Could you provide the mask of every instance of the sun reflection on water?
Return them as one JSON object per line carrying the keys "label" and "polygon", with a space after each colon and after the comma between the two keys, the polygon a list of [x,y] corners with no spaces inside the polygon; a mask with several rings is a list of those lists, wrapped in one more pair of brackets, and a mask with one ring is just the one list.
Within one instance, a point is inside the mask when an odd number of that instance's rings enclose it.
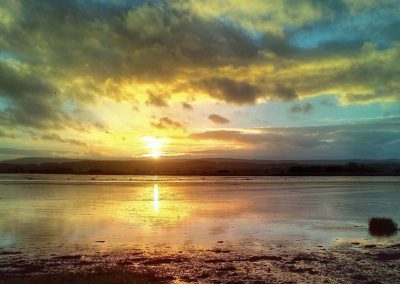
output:
{"label": "sun reflection on water", "polygon": [[153,195],[154,197],[153,202],[154,212],[157,213],[158,213],[159,209],[159,199],[158,184],[155,183],[153,187]]}
{"label": "sun reflection on water", "polygon": [[138,231],[141,227],[152,227],[162,225],[174,225],[178,223],[185,222],[191,215],[193,211],[197,209],[197,204],[187,202],[186,192],[181,188],[175,188],[168,185],[161,185],[155,181],[152,185],[134,189],[129,198],[121,203],[112,210],[112,215],[124,223],[129,224],[135,224]]}

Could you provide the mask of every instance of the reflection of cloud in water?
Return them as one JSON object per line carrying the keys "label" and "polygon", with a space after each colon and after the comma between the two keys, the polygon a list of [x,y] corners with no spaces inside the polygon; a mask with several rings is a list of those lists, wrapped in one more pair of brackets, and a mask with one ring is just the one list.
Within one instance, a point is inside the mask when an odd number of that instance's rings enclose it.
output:
{"label": "reflection of cloud in water", "polygon": [[15,243],[23,244],[38,243],[61,243],[66,244],[92,242],[101,239],[107,242],[140,244],[155,241],[181,241],[188,242],[192,238],[206,240],[214,234],[226,234],[230,229],[208,229],[218,226],[221,220],[226,221],[237,218],[243,213],[243,199],[237,200],[231,195],[204,186],[196,187],[185,185],[176,186],[154,183],[146,186],[95,184],[97,185],[81,184],[43,184],[39,185],[25,184],[10,184],[2,188],[3,195],[9,200],[0,207],[0,212],[4,217],[0,222],[0,243],[7,245]]}
{"label": "reflection of cloud in water", "polygon": [[0,204],[0,213],[3,217],[0,221],[0,245],[11,245],[15,243],[67,242],[91,242],[98,239],[106,239],[138,241],[154,231],[157,227],[172,226],[187,219],[195,206],[184,201],[184,191],[163,187],[154,184],[150,187],[144,187],[118,186],[112,187],[104,185],[84,185],[80,186],[72,185],[12,185],[3,188],[2,192],[4,196],[10,195],[7,201]]}
{"label": "reflection of cloud in water", "polygon": [[[366,189],[371,194],[365,195],[365,186],[355,186],[352,180],[338,182],[314,180],[301,183],[262,182],[251,184],[245,183],[233,187],[230,181],[215,183],[172,183],[163,181],[136,184],[104,183],[75,183],[57,182],[36,184],[32,183],[19,184],[4,183],[0,184],[0,231],[0,244],[6,245],[12,243],[20,245],[56,242],[68,244],[94,243],[95,240],[106,240],[105,245],[128,244],[138,245],[161,242],[191,242],[198,243],[212,241],[219,239],[264,238],[268,239],[295,238],[300,237],[310,239],[333,241],[337,238],[344,237],[352,239],[369,237],[365,223],[368,212],[378,212],[391,216],[399,216],[398,207],[387,205],[394,200],[399,200],[398,184],[387,184],[383,188],[381,182],[371,185]],[[372,206],[363,208],[359,204],[368,204],[372,199],[376,203]],[[379,193],[380,199],[375,198]]]}

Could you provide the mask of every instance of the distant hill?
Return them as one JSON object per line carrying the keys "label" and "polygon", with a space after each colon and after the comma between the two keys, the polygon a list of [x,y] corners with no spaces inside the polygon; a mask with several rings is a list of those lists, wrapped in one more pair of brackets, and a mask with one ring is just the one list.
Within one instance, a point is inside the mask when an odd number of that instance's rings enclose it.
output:
{"label": "distant hill", "polygon": [[91,174],[162,175],[278,175],[301,176],[330,176],[361,175],[376,176],[383,175],[396,176],[400,175],[400,160],[334,160],[330,161],[326,160],[322,161],[315,160],[299,161],[280,161],[258,160],[232,159],[174,159],[170,158],[154,159],[126,160],[82,160],[55,158],[23,158],[19,159],[0,162],[0,173],[37,173],[60,174]]}
{"label": "distant hill", "polygon": [[12,164],[17,165],[36,164],[55,163],[61,163],[75,161],[79,161],[79,159],[59,158],[38,157],[37,157],[27,157],[23,158],[19,158],[10,160],[5,160],[0,162],[0,164]]}

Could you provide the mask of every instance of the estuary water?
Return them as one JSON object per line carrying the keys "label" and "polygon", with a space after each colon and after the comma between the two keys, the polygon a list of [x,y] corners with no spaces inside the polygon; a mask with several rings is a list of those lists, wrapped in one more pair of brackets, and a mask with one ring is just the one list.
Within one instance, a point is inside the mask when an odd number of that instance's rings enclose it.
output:
{"label": "estuary water", "polygon": [[330,245],[346,242],[374,243],[381,242],[399,242],[399,236],[377,238],[368,234],[368,219],[375,216],[391,217],[394,221],[400,222],[400,177],[201,177],[153,176],[99,176],[77,175],[26,175],[0,175],[0,247],[4,249],[13,248],[17,249],[97,246],[110,249],[126,245],[149,247],[159,245],[205,245],[219,241],[229,242],[253,240],[311,242]]}

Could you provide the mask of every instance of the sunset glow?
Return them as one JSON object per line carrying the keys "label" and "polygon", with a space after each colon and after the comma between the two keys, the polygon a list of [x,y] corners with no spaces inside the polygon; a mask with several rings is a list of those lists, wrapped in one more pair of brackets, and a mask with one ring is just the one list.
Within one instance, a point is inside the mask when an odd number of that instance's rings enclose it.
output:
{"label": "sunset glow", "polygon": [[[222,157],[258,159],[381,159],[400,157],[398,130],[400,126],[400,86],[398,80],[400,70],[399,1],[361,1],[345,0],[336,5],[331,1],[261,1],[257,0],[245,1],[178,0],[166,1],[68,1],[62,4],[57,1],[31,1],[18,0],[5,2],[0,8],[0,73],[5,74],[0,81],[0,160],[33,156],[81,158],[130,158],[171,156],[186,158],[209,158]],[[163,138],[168,138],[168,149]]]}
{"label": "sunset glow", "polygon": [[356,283],[398,283],[400,278],[399,224],[400,218],[400,0],[0,0],[0,283]]}
{"label": "sunset glow", "polygon": [[164,138],[144,137],[143,136],[143,140],[145,143],[145,148],[149,150],[151,152],[143,154],[143,156],[147,157],[158,158],[163,155],[165,155],[166,154],[162,152],[162,149],[167,141],[168,140]]}

